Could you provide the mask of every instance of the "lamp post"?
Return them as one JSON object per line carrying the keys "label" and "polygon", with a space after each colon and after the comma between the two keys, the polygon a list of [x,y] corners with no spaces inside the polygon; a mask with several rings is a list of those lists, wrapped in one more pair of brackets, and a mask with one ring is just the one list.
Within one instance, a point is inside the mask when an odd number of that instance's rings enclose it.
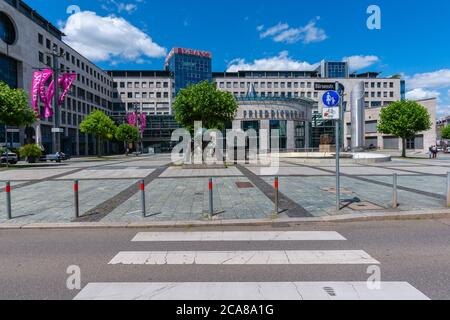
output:
{"label": "lamp post", "polygon": [[54,78],[54,94],[53,98],[54,116],[54,126],[52,131],[54,135],[55,140],[53,146],[53,153],[61,152],[61,137],[62,129],[60,128],[61,118],[61,111],[58,107],[59,93],[58,78],[59,80],[59,57],[62,57],[58,54],[56,45],[54,45],[53,50],[51,54],[53,58],[53,69],[52,67]]}

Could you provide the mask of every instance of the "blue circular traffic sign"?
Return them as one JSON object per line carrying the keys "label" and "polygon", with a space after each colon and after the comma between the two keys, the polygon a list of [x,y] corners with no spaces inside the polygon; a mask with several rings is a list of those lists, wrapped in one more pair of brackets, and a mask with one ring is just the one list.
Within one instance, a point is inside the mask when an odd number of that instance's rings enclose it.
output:
{"label": "blue circular traffic sign", "polygon": [[324,105],[328,107],[334,107],[338,105],[340,100],[339,94],[335,91],[327,91],[323,96],[322,100],[323,100]]}

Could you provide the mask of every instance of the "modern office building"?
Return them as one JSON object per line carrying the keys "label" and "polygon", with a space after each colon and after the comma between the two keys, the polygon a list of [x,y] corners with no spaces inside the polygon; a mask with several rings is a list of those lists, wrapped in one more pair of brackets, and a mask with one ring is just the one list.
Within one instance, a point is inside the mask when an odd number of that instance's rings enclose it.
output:
{"label": "modern office building", "polygon": [[173,48],[167,57],[165,63],[165,69],[172,74],[174,80],[175,90],[175,95],[182,89],[205,80],[211,82],[212,80],[212,55],[210,52],[183,48]]}
{"label": "modern office building", "polygon": [[[83,155],[94,154],[96,149],[96,142],[93,136],[82,134],[79,130],[79,126],[84,116],[95,110],[101,110],[107,114],[112,116],[112,79],[109,75],[69,46],[62,39],[64,34],[21,0],[0,0],[0,36],[0,80],[5,81],[13,87],[23,88],[29,93],[31,88],[32,75],[35,70],[53,66],[54,52],[58,54],[60,70],[73,72],[77,74],[77,78],[62,106],[61,115],[61,127],[64,131],[61,141],[63,152],[74,155]],[[41,120],[42,139],[43,145],[48,152],[52,152],[52,145],[55,140],[55,134],[51,132],[54,125],[54,118]],[[35,140],[35,128],[20,128],[20,134],[15,134],[9,138],[9,144],[15,147]],[[111,145],[107,143],[104,150],[110,150]],[[0,141],[4,144],[5,139],[4,134]]]}
{"label": "modern office building", "polygon": [[[95,154],[96,142],[94,138],[79,131],[79,125],[85,116],[95,110],[101,110],[121,123],[125,121],[127,113],[136,109],[147,114],[149,124],[144,134],[144,147],[152,147],[159,151],[168,151],[171,147],[171,133],[180,126],[175,122],[172,106],[178,92],[189,85],[205,80],[215,83],[219,89],[227,91],[235,96],[240,106],[234,122],[231,126],[244,128],[253,127],[278,127],[286,133],[286,141],[281,145],[287,149],[319,148],[320,136],[324,134],[334,135],[334,121],[324,121],[321,116],[321,99],[323,92],[321,87],[339,82],[344,86],[345,94],[343,105],[346,110],[342,139],[346,148],[351,144],[350,93],[357,84],[364,81],[366,116],[365,126],[366,136],[366,145],[382,149],[401,149],[401,142],[392,137],[382,135],[375,132],[381,108],[395,101],[405,99],[405,82],[399,76],[381,77],[378,72],[355,73],[349,74],[348,62],[322,61],[317,69],[312,71],[259,71],[213,72],[211,68],[212,56],[210,52],[175,47],[166,58],[164,70],[142,70],[134,71],[122,70],[104,71],[63,42],[63,33],[20,0],[0,0],[0,79],[12,86],[30,91],[32,75],[35,68],[45,68],[53,65],[54,51],[58,52],[60,69],[77,73],[77,78],[63,105],[61,126],[64,130],[62,142],[62,150],[73,155],[84,155]],[[437,141],[435,128],[408,142],[408,149],[424,150],[431,141]],[[19,133],[12,133],[8,140],[16,146],[32,142],[35,138],[35,128],[21,128]],[[54,125],[54,119],[50,118],[41,121],[43,144],[50,151],[55,137],[51,130]],[[436,99],[419,102],[427,107],[432,117],[436,115]],[[0,146],[5,139],[4,127],[0,131]],[[105,150],[113,151],[113,144],[106,144]],[[249,90],[253,94],[249,100]]]}

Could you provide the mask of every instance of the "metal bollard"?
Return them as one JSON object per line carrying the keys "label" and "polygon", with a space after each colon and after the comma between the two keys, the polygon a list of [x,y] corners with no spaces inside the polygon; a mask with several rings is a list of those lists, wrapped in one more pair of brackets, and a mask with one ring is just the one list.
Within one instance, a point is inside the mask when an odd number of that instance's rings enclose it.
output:
{"label": "metal bollard", "polygon": [[74,194],[74,200],[75,214],[75,218],[79,218],[79,182],[78,180],[74,180],[74,186],[73,184]]}
{"label": "metal bollard", "polygon": [[450,172],[448,172],[447,181],[447,206],[450,207]]}
{"label": "metal bollard", "polygon": [[145,180],[141,180],[140,183],[141,196],[142,214],[145,219],[146,216],[146,211],[145,194]]}
{"label": "metal bollard", "polygon": [[5,189],[6,193],[6,197],[7,215],[7,219],[10,220],[12,219],[11,201],[11,188],[10,183],[8,180],[6,183],[6,187]]}
{"label": "metal bollard", "polygon": [[213,195],[213,179],[211,178],[210,177],[208,186],[209,196],[209,218],[211,219],[213,216],[214,212]]}
{"label": "metal bollard", "polygon": [[275,177],[274,183],[275,193],[275,209],[274,214],[278,215],[279,213],[279,177]]}
{"label": "metal bollard", "polygon": [[398,206],[398,177],[397,173],[394,173],[393,176],[393,195],[392,206],[395,210]]}

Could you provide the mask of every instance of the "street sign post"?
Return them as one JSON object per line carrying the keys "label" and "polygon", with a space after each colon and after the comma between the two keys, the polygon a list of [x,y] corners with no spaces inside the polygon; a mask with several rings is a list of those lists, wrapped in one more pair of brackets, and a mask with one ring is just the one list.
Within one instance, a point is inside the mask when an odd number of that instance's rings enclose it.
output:
{"label": "street sign post", "polygon": [[[333,90],[326,91],[323,95],[322,100],[324,107],[322,111],[322,115],[324,120],[335,120],[335,126],[336,134],[335,132],[336,150],[336,210],[340,211],[340,154],[340,121],[343,120],[343,106],[342,102],[343,96],[343,92],[342,87],[339,82],[333,83]],[[329,88],[329,84],[316,83],[315,87]]]}
{"label": "street sign post", "polygon": [[[341,116],[341,112],[343,108],[342,103],[343,93],[340,86],[339,82],[335,82],[335,91],[330,91],[326,93],[323,99],[326,106],[325,100],[332,104],[335,103],[335,106],[338,106],[337,111],[338,117],[335,119],[336,133],[335,139],[336,143],[336,210],[340,211],[341,207],[340,184],[340,126]],[[325,96],[330,92],[331,97]],[[334,98],[336,100],[336,96],[338,101],[333,101]]]}

